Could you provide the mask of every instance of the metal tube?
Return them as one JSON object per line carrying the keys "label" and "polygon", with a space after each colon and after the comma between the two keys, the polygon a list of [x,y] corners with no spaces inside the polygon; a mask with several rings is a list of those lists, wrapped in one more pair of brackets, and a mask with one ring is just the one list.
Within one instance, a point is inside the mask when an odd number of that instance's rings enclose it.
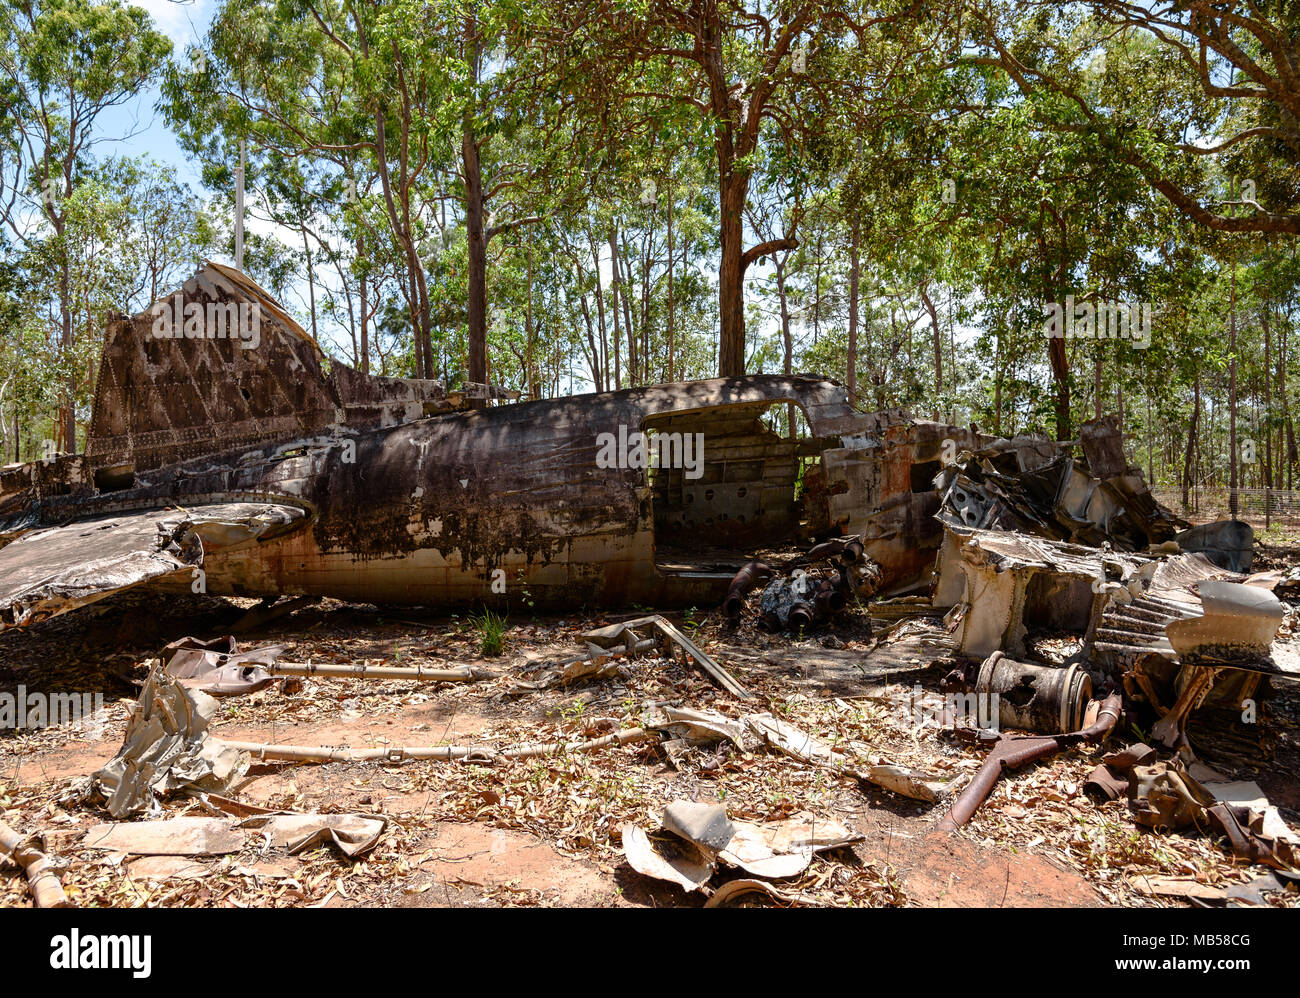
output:
{"label": "metal tube", "polygon": [[1002,738],[989,754],[973,779],[955,800],[936,828],[953,833],[970,819],[990,794],[1004,770],[1019,768],[1032,762],[1053,756],[1065,748],[1081,742],[1090,743],[1103,740],[1115,726],[1122,711],[1122,694],[1113,693],[1103,701],[1096,722],[1080,731],[1058,735]]}

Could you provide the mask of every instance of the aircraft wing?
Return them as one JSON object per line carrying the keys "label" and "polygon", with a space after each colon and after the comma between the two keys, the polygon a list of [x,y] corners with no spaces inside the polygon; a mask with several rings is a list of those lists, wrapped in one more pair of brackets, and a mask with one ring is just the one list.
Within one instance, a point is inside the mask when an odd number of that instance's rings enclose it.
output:
{"label": "aircraft wing", "polygon": [[205,553],[275,535],[306,522],[308,511],[299,506],[273,502],[228,502],[186,508],[172,507],[116,513],[28,531],[0,548],[0,630],[24,626],[85,606],[112,594],[144,583],[189,577],[203,562]]}

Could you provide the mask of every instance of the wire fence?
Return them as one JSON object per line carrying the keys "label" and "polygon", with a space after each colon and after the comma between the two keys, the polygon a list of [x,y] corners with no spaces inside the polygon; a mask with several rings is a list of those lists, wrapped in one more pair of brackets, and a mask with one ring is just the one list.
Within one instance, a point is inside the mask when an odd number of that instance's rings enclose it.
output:
{"label": "wire fence", "polygon": [[[1238,488],[1236,492],[1238,516],[1252,518],[1300,518],[1300,490],[1256,488]],[[1191,514],[1200,519],[1216,519],[1231,515],[1231,489],[1198,487],[1190,490],[1188,506],[1184,508],[1180,489],[1153,489],[1153,494],[1160,503],[1173,511],[1186,515]]]}

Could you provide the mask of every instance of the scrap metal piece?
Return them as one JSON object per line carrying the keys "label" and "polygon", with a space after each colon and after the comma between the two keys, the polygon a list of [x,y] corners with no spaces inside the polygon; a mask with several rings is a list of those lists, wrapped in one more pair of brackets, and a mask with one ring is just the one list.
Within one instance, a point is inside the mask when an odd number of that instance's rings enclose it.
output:
{"label": "scrap metal piece", "polygon": [[656,879],[674,883],[689,891],[702,889],[717,868],[713,858],[689,841],[676,836],[669,836],[652,843],[646,832],[634,823],[624,823],[621,830],[624,854],[630,866],[637,872]]}
{"label": "scrap metal piece", "polygon": [[1026,655],[1024,640],[1031,625],[1078,633],[1089,638],[1113,590],[1126,587],[1148,559],[1141,555],[1115,553],[999,530],[969,530],[947,527],[950,542],[944,547],[935,599],[936,605],[964,605],[958,632],[959,650],[966,656],[983,659],[999,649],[1016,658]]}
{"label": "scrap metal piece", "polygon": [[763,880],[739,878],[727,882],[718,887],[705,904],[704,908],[734,907],[737,899],[752,895],[759,894],[783,903],[822,907],[826,904],[810,894],[782,890]]}
{"label": "scrap metal piece", "polygon": [[1203,613],[1198,617],[1171,621],[1166,627],[1166,635],[1175,652],[1185,661],[1215,661],[1240,667],[1244,661],[1254,658],[1266,658],[1285,615],[1285,608],[1273,593],[1259,587],[1224,581],[1205,581],[1199,587]]}
{"label": "scrap metal piece", "polygon": [[350,859],[358,858],[373,850],[379,843],[388,825],[388,817],[381,815],[355,814],[283,813],[250,816],[239,823],[238,828],[260,831],[272,846],[283,846],[291,856],[321,843],[331,843]]}
{"label": "scrap metal piece", "polygon": [[687,801],[675,801],[666,806],[663,814],[662,823],[664,829],[711,852],[718,853],[726,848],[736,834],[738,827],[728,819],[725,805]]}
{"label": "scrap metal piece", "polygon": [[1015,661],[999,650],[994,652],[982,663],[975,684],[975,695],[997,698],[1000,726],[1050,734],[1075,731],[1082,728],[1085,708],[1092,695],[1092,681],[1079,662],[1057,667]]}
{"label": "scrap metal piece", "polygon": [[387,826],[389,820],[381,815],[274,812],[254,815],[233,822],[228,818],[186,816],[156,821],[107,823],[91,826],[81,844],[81,848],[149,856],[214,856],[240,852],[250,844],[250,832],[259,832],[269,846],[286,848],[291,855],[321,843],[332,843],[349,858],[357,858],[374,849]]}
{"label": "scrap metal piece", "polygon": [[187,816],[153,821],[104,823],[91,826],[81,844],[81,848],[138,855],[213,856],[239,852],[247,845],[247,837],[227,820],[210,817]]}
{"label": "scrap metal piece", "polygon": [[0,550],[0,629],[27,625],[85,606],[112,594],[145,583],[166,583],[189,590],[208,556],[291,531],[308,520],[304,508],[287,503],[239,502],[200,505],[190,509],[152,509],[121,513],[23,533]]}
{"label": "scrap metal piece", "polygon": [[37,835],[22,835],[3,822],[0,822],[0,857],[6,857],[25,871],[33,896],[34,906],[38,908],[63,908],[71,906],[52,861],[46,854]]}
{"label": "scrap metal piece", "polygon": [[648,633],[656,634],[683,652],[688,659],[693,661],[711,677],[717,684],[737,698],[750,699],[753,695],[727,671],[663,616],[653,615],[634,619],[589,633],[585,637],[597,644],[624,642],[624,631],[630,631],[639,636]]}
{"label": "scrap metal piece", "polygon": [[769,580],[776,570],[759,561],[751,561],[741,568],[733,579],[723,606],[724,613],[732,620],[738,618],[744,606],[745,598],[753,589]]}
{"label": "scrap metal piece", "polygon": [[108,812],[115,818],[125,817],[156,805],[155,797],[182,789],[208,790],[222,793],[248,770],[248,756],[236,748],[209,736],[208,725],[218,708],[217,700],[200,691],[187,689],[158,665],[152,669],[128,720],[123,746],[111,761],[91,776],[92,786],[103,796]]}
{"label": "scrap metal piece", "polygon": [[865,837],[832,820],[819,818],[807,812],[799,812],[789,818],[771,822],[755,823],[729,819],[724,806],[677,800],[665,808],[661,827],[672,836],[652,840],[635,824],[625,824],[622,830],[625,856],[634,869],[643,874],[679,884],[688,890],[702,889],[720,863],[747,871],[757,877],[784,879],[798,875],[808,868],[815,853],[859,842]]}
{"label": "scrap metal piece", "polygon": [[1186,552],[1202,552],[1216,566],[1240,574],[1250,573],[1253,558],[1254,530],[1246,521],[1228,519],[1195,526],[1181,532],[1174,538],[1180,550]]}
{"label": "scrap metal piece", "polygon": [[1139,471],[1126,465],[1117,418],[1109,416],[1083,424],[1080,432],[1084,458],[1078,462],[1041,434],[994,441],[976,452],[964,454],[945,468],[937,481],[942,500],[938,515],[945,525],[970,529],[995,529],[1024,532],[1054,540],[1098,546],[1108,543],[1117,550],[1136,551],[1172,539],[1177,529],[1189,525],[1154,500]]}
{"label": "scrap metal piece", "polygon": [[283,645],[265,646],[240,653],[234,636],[227,635],[207,641],[187,636],[170,643],[162,650],[166,673],[184,685],[217,697],[246,694],[262,689],[275,680],[263,667],[273,664],[284,649]]}
{"label": "scrap metal piece", "polygon": [[742,720],[733,719],[714,711],[666,706],[644,722],[645,727],[664,732],[671,739],[690,744],[710,744],[725,740],[730,742],[742,751],[748,751],[762,743],[750,731]]}
{"label": "scrap metal piece", "polygon": [[1000,737],[971,781],[961,792],[936,827],[939,831],[955,832],[970,820],[992,791],[1004,771],[1018,768],[1050,757],[1075,744],[1100,742],[1106,739],[1117,723],[1123,709],[1121,694],[1112,694],[1101,704],[1095,723],[1077,732],[1046,736]]}

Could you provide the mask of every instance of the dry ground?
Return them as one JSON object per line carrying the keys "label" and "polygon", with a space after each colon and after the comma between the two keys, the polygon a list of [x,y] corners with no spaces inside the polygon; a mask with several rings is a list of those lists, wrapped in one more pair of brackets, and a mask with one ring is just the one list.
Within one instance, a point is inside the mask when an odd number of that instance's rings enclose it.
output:
{"label": "dry ground", "polygon": [[[763,821],[802,810],[838,819],[866,835],[863,843],[819,855],[802,878],[781,886],[824,904],[843,906],[1070,906],[1182,904],[1141,893],[1145,877],[1188,877],[1215,887],[1253,877],[1209,838],[1141,832],[1129,819],[1124,802],[1095,806],[1080,789],[1100,750],[1076,750],[1004,780],[972,823],[955,838],[931,832],[944,807],[918,804],[764,751],[745,756],[730,748],[696,750],[675,769],[658,747],[646,745],[484,766],[429,762],[304,765],[257,763],[231,794],[244,802],[302,811],[384,813],[393,819],[378,849],[356,862],[325,846],[293,857],[263,849],[201,861],[146,860],[82,849],[83,831],[107,815],[78,794],[83,778],[115,754],[148,660],[179,635],[221,635],[251,602],[130,592],[23,633],[0,636],[0,690],[102,692],[107,716],[100,738],[54,729],[0,736],[0,819],[22,831],[44,831],[50,849],[66,861],[65,884],[74,904],[90,906],[417,906],[700,905],[705,899],[638,875],[623,862],[618,829],[627,820],[654,829],[661,807],[676,799],[723,802],[733,818]],[[802,641],[726,627],[717,615],[677,616],[678,622],[757,695],[755,702],[734,701],[693,668],[660,657],[630,661],[620,677],[565,691],[513,693],[509,677],[572,646],[582,631],[621,616],[511,616],[502,657],[482,659],[477,629],[467,618],[325,601],[241,638],[241,645],[285,643],[284,661],[444,666],[476,663],[503,674],[493,681],[453,685],[367,679],[306,679],[291,693],[278,683],[254,695],[223,699],[215,733],[238,740],[370,747],[513,742],[581,737],[635,724],[648,704],[671,703],[738,714],[765,708],[831,742],[855,741],[884,757],[963,783],[980,764],[981,750],[941,738],[935,722],[917,726],[909,700],[915,686],[934,692],[949,663],[942,648],[919,642],[907,623],[868,655],[875,639],[861,609],[844,616],[831,630]],[[1298,808],[1300,691],[1286,687],[1269,722],[1278,726],[1280,754],[1260,778],[1276,803]],[[0,906],[30,903],[21,873],[0,867]],[[175,798],[166,803],[166,815],[203,814],[193,799]],[[827,646],[861,668],[816,667]]]}

